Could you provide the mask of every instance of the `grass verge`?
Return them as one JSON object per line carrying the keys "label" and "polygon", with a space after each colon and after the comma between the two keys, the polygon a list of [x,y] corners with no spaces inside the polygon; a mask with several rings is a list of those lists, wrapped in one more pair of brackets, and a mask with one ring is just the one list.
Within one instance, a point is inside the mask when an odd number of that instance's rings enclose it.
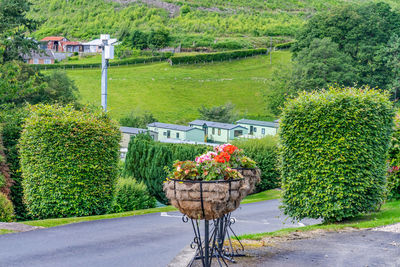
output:
{"label": "grass verge", "polygon": [[400,200],[389,202],[383,205],[380,211],[369,214],[356,217],[355,218],[338,223],[325,223],[298,228],[287,228],[272,232],[261,233],[255,234],[246,234],[239,237],[241,239],[260,240],[265,237],[272,236],[284,236],[289,234],[295,231],[309,231],[318,229],[329,230],[338,230],[349,227],[360,229],[365,228],[372,228],[381,226],[388,225],[400,222]]}
{"label": "grass verge", "polygon": [[12,233],[15,231],[3,229],[0,229],[0,235],[3,234]]}
{"label": "grass verge", "polygon": [[[21,223],[33,226],[50,227],[58,226],[68,224],[89,221],[107,219],[124,217],[154,213],[161,212],[168,212],[178,210],[172,206],[166,206],[164,207],[155,208],[149,209],[139,210],[127,212],[102,215],[79,217],[61,218],[30,221],[26,221]],[[273,189],[274,190],[269,190],[248,196],[241,202],[242,204],[251,203],[268,200],[280,198],[280,191]]]}

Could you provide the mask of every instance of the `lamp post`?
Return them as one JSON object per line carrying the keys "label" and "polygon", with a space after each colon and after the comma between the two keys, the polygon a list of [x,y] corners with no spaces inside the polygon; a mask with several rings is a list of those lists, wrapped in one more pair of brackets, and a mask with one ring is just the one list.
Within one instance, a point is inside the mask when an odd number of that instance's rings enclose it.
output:
{"label": "lamp post", "polygon": [[107,77],[108,63],[109,59],[113,59],[114,57],[114,50],[112,44],[109,44],[110,36],[109,34],[101,34],[100,38],[102,42],[102,62],[101,83],[101,104],[105,112],[106,110],[107,112]]}

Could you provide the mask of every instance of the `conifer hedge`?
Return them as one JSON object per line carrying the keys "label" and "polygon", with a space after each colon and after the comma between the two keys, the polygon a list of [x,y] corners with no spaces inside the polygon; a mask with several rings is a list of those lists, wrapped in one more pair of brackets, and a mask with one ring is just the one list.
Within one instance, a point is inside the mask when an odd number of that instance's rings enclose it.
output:
{"label": "conifer hedge", "polygon": [[12,184],[12,181],[10,177],[10,171],[6,160],[6,156],[4,152],[4,148],[2,138],[2,128],[0,124],[0,192],[4,194],[6,197],[10,198],[10,188]]}
{"label": "conifer hedge", "polygon": [[394,111],[387,94],[366,88],[361,89],[353,88],[331,88],[327,91],[300,94],[298,98],[290,101],[286,104],[281,117],[280,132],[283,196],[283,207],[286,214],[296,219],[309,218],[322,218],[326,221],[338,221],[377,209],[384,199],[386,164],[387,154],[392,133]]}
{"label": "conifer hedge", "polygon": [[100,214],[106,213],[110,207],[118,171],[120,133],[116,123],[101,111],[84,109],[79,111],[70,106],[62,107],[57,105],[53,106],[47,105],[38,105],[31,107],[31,113],[25,122],[19,145],[23,183],[24,198],[30,215],[35,218],[78,216]]}
{"label": "conifer hedge", "polygon": [[149,135],[145,134],[141,134],[131,138],[128,147],[123,174],[126,176],[133,176],[138,182],[143,181],[146,185],[151,195],[153,195],[160,202],[167,204],[168,202],[162,189],[163,182],[166,178],[165,166],[171,168],[175,160],[192,160],[197,156],[211,149],[209,147],[200,145],[182,144],[173,144],[157,142],[153,141]]}

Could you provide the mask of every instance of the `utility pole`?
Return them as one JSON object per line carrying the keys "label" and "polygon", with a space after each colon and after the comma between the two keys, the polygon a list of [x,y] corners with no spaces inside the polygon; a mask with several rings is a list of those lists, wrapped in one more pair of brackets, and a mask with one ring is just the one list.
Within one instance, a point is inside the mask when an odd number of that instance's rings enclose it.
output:
{"label": "utility pole", "polygon": [[101,34],[100,38],[102,42],[102,62],[101,83],[101,104],[103,108],[104,111],[107,111],[107,75],[108,65],[109,59],[113,59],[114,57],[114,50],[112,44],[109,44],[110,36],[109,34]]}

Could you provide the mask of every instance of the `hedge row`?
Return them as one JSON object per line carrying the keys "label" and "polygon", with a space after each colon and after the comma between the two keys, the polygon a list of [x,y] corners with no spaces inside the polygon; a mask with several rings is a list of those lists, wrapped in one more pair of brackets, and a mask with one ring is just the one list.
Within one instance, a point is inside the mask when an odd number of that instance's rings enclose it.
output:
{"label": "hedge row", "polygon": [[267,136],[261,139],[247,139],[237,140],[233,141],[233,144],[242,149],[243,149],[246,155],[256,161],[257,165],[261,171],[261,181],[256,188],[256,192],[258,192],[276,188],[280,186],[280,174],[278,168],[278,153],[277,138],[274,136]]}
{"label": "hedge row", "polygon": [[295,42],[296,41],[292,41],[290,42],[282,43],[275,45],[275,48],[278,49],[288,49],[292,47],[292,46]]}
{"label": "hedge row", "polygon": [[135,178],[139,181],[143,181],[146,185],[150,193],[161,202],[167,204],[168,202],[162,189],[163,182],[166,177],[165,166],[172,167],[173,162],[177,160],[192,160],[199,155],[210,149],[209,147],[205,146],[185,144],[173,144],[156,142],[152,140],[150,136],[143,134],[132,137],[128,146],[128,150],[125,161],[124,172],[124,176],[131,176]]}
{"label": "hedge row", "polygon": [[394,111],[388,94],[366,88],[331,88],[327,91],[300,94],[299,98],[289,101],[285,106],[281,117],[280,128],[281,160],[282,164],[283,205],[285,214],[297,219],[308,218],[322,218],[326,221],[337,221],[356,216],[362,213],[376,210],[381,204],[385,196],[386,175],[387,169],[387,155],[392,133]]}
{"label": "hedge row", "polygon": [[255,56],[253,55],[268,54],[268,48],[260,48],[258,49],[240,50],[223,52],[192,55],[184,56],[173,56],[168,60],[171,65],[182,64],[191,64],[208,62],[219,61],[224,61],[241,58]]}
{"label": "hedge row", "polygon": [[[172,53],[166,53],[161,56],[149,57],[134,58],[115,61],[111,61],[109,62],[109,66],[120,66],[136,64],[147,63],[161,61],[166,60],[172,56]],[[94,68],[101,68],[102,64],[100,63],[88,63],[82,64],[76,63],[78,64],[47,64],[33,65],[36,70],[59,69],[73,69]]]}
{"label": "hedge row", "polygon": [[31,216],[35,218],[46,218],[95,215],[106,213],[110,208],[118,172],[119,150],[120,133],[117,124],[108,117],[104,112],[96,110],[76,110],[71,106],[62,107],[57,105],[52,106],[40,104],[31,108],[29,117],[26,119],[19,144],[23,182],[24,201]]}

